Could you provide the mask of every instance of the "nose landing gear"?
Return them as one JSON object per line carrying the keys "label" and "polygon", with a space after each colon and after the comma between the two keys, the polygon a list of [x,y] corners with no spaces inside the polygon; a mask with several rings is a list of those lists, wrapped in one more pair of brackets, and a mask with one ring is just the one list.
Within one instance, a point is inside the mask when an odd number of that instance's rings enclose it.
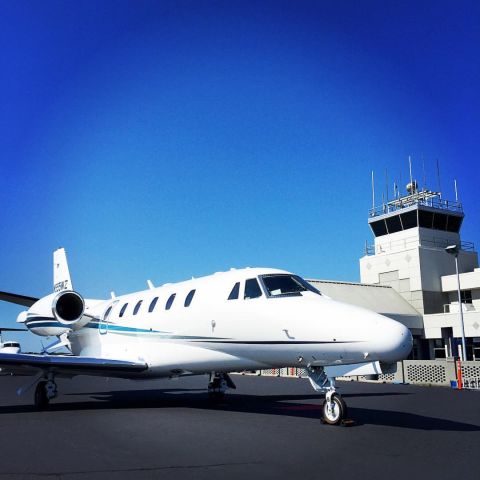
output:
{"label": "nose landing gear", "polygon": [[308,377],[312,386],[316,392],[325,393],[325,400],[322,407],[322,422],[331,425],[338,425],[349,426],[353,424],[352,420],[347,419],[347,405],[341,396],[336,392],[335,385],[335,379],[326,375],[323,367],[315,367],[309,366],[307,369]]}
{"label": "nose landing gear", "polygon": [[224,399],[226,391],[230,388],[232,389],[236,389],[235,385],[231,379],[228,374],[224,373],[211,372],[208,387],[208,395],[210,400],[219,401]]}
{"label": "nose landing gear", "polygon": [[345,421],[346,421],[347,409],[346,403],[340,395],[333,390],[331,390],[326,393],[326,399],[323,404],[322,409],[322,422],[332,425],[337,425]]}

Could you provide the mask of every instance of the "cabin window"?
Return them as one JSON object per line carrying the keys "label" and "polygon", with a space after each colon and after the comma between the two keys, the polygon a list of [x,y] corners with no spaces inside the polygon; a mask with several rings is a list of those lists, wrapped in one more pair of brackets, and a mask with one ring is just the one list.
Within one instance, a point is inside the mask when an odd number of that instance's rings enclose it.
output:
{"label": "cabin window", "polygon": [[193,289],[188,294],[185,300],[184,305],[185,307],[189,307],[195,294],[196,291],[197,290]]}
{"label": "cabin window", "polygon": [[140,300],[136,305],[133,312],[133,315],[136,315],[138,312],[140,308],[143,301],[144,300]]}
{"label": "cabin window", "polygon": [[261,278],[266,289],[269,297],[286,296],[300,296],[302,291],[310,291],[320,295],[320,292],[314,287],[300,277],[295,275],[285,274],[274,274],[272,275],[263,275]]}
{"label": "cabin window", "polygon": [[257,279],[253,278],[254,279],[247,279],[245,285],[244,299],[252,299],[260,297],[262,294],[262,292],[258,283]]}
{"label": "cabin window", "polygon": [[125,303],[122,307],[119,314],[119,317],[123,317],[123,316],[128,305],[128,303]]}
{"label": "cabin window", "polygon": [[106,320],[110,314],[113,307],[114,306],[110,305],[105,312],[103,318],[103,320]]}
{"label": "cabin window", "polygon": [[237,282],[233,287],[228,297],[228,300],[238,299],[239,298],[240,282]]}
{"label": "cabin window", "polygon": [[155,307],[159,297],[155,297],[151,302],[149,306],[148,312],[150,313],[153,312],[153,311]]}
{"label": "cabin window", "polygon": [[176,295],[174,292],[168,299],[165,306],[165,309],[168,310],[170,309],[176,296]]}

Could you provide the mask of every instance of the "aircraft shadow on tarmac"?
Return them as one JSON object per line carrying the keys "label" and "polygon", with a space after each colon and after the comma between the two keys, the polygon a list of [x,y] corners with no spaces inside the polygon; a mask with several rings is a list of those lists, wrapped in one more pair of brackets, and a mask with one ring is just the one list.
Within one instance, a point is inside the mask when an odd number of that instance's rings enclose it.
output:
{"label": "aircraft shadow on tarmac", "polygon": [[[163,389],[161,390],[127,390],[64,394],[66,397],[77,396],[90,396],[90,400],[85,400],[62,403],[58,400],[50,404],[47,412],[103,409],[164,408],[184,408],[253,414],[263,414],[307,418],[320,421],[321,411],[323,400],[318,394],[304,395],[261,395],[236,394],[228,395],[224,400],[215,402],[209,399],[204,389]],[[349,407],[348,412],[355,426],[368,425],[390,426],[420,430],[451,431],[480,431],[480,426],[471,424],[410,413],[406,412]],[[34,407],[29,405],[0,406],[0,414],[22,413],[36,411]],[[373,394],[347,394],[343,397],[368,397],[409,395],[396,392]]]}

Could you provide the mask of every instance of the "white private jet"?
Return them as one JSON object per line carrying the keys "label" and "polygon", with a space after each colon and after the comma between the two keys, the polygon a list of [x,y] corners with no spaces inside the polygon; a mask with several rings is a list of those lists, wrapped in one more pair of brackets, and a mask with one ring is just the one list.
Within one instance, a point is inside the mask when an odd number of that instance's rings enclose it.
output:
{"label": "white private jet", "polygon": [[[0,291],[0,299],[30,307],[18,315],[17,322],[24,324],[34,334],[47,337],[56,336],[58,340],[45,348],[43,354],[22,354],[16,348],[0,349],[1,374],[34,375],[33,380],[19,390],[20,395],[35,385],[35,405],[44,409],[57,394],[56,378],[86,375],[139,379],[209,374],[208,393],[213,398],[222,397],[228,388],[236,388],[228,372],[289,367],[305,367],[314,390],[325,393],[326,399],[323,405],[323,420],[330,424],[339,424],[346,418],[346,404],[335,390],[334,376],[382,373],[382,367],[407,357],[413,344],[410,331],[400,323],[370,311],[335,301],[322,294],[302,278],[286,271],[267,268],[249,268],[230,271],[155,288],[149,280],[147,290],[103,300],[85,299],[73,289],[64,248],[54,251],[54,293],[42,298],[34,298]],[[67,348],[72,354],[51,355],[63,347]]]}

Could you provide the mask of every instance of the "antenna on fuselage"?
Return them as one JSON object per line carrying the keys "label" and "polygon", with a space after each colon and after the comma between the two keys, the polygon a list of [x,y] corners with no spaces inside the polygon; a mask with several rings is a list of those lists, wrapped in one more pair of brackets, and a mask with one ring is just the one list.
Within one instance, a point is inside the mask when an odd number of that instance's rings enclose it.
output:
{"label": "antenna on fuselage", "polygon": [[153,289],[155,288],[151,280],[147,280],[147,284],[149,288],[149,289]]}
{"label": "antenna on fuselage", "polygon": [[114,299],[116,298],[116,295],[114,291],[111,291],[111,298]]}

